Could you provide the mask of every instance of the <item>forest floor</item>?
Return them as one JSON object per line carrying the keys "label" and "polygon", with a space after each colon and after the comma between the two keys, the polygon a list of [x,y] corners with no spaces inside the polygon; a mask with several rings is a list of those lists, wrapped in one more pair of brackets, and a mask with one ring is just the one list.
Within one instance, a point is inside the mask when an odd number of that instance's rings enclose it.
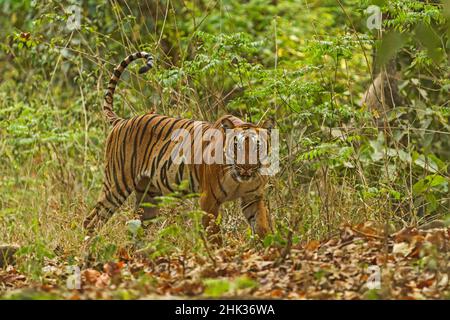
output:
{"label": "forest floor", "polygon": [[210,248],[207,255],[185,253],[150,259],[142,254],[132,253],[128,250],[118,250],[115,261],[104,264],[81,268],[79,272],[67,269],[67,263],[62,263],[60,258],[46,260],[42,275],[38,280],[29,278],[10,265],[0,269],[0,298],[7,299],[39,298],[70,299],[140,299],[215,298],[220,297],[268,299],[450,299],[449,275],[450,267],[450,228],[437,228],[426,230],[406,228],[385,237],[383,228],[377,228],[374,223],[367,222],[356,226],[343,225],[335,236],[322,242],[316,241],[292,245],[290,240],[286,246],[255,249],[244,249],[236,245],[216,249]]}

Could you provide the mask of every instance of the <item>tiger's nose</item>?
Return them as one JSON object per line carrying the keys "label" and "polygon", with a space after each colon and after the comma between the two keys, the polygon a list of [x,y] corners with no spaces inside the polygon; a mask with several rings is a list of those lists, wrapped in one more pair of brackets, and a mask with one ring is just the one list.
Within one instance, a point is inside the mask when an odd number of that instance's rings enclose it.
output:
{"label": "tiger's nose", "polygon": [[240,171],[240,175],[243,176],[250,176],[252,175],[252,171],[251,170],[247,170],[243,169],[241,170]]}

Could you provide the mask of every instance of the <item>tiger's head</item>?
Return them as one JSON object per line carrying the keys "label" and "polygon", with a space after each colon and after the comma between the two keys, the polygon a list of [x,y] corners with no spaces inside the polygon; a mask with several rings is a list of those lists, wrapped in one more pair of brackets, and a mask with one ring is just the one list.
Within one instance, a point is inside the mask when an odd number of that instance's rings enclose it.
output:
{"label": "tiger's head", "polygon": [[222,117],[216,122],[215,126],[223,131],[224,137],[224,152],[225,166],[230,169],[230,173],[235,180],[242,183],[249,182],[261,176],[262,169],[266,168],[270,165],[269,160],[269,155],[271,143],[270,139],[271,131],[274,127],[274,122],[271,120],[264,121],[261,125],[257,125],[243,121],[236,117],[227,115]]}

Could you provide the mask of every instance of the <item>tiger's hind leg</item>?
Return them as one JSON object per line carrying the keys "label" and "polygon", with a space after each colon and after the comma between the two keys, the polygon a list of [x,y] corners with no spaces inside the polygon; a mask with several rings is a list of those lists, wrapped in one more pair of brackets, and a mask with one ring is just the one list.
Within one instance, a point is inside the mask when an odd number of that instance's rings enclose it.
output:
{"label": "tiger's hind leg", "polygon": [[83,223],[83,227],[90,233],[92,233],[94,229],[99,228],[105,224],[114,213],[123,203],[126,200],[127,196],[120,195],[116,190],[110,190],[104,187],[102,192],[97,203],[91,212],[86,218]]}
{"label": "tiger's hind leg", "polygon": [[138,184],[136,191],[136,198],[135,209],[140,215],[141,220],[145,221],[156,217],[159,213],[159,209],[157,206],[159,201],[154,197],[161,196],[161,193],[157,191],[154,187],[152,187],[148,178],[143,178]]}
{"label": "tiger's hind leg", "polygon": [[205,229],[207,236],[208,240],[212,243],[216,245],[221,246],[223,243],[222,237],[220,233],[220,226],[216,224],[216,220],[219,214],[220,203],[218,203],[214,196],[210,193],[206,192],[200,198],[200,207],[205,213],[202,218],[202,223]]}

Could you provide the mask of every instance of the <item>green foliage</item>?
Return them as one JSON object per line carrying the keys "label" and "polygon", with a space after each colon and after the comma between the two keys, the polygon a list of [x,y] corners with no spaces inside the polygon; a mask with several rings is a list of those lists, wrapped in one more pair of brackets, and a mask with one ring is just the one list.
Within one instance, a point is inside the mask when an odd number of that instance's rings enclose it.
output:
{"label": "green foliage", "polygon": [[231,294],[235,293],[239,290],[248,289],[252,289],[256,287],[257,283],[253,280],[245,276],[241,276],[234,279],[230,281],[229,279],[204,279],[205,288],[204,292],[205,296],[214,297],[219,297],[223,296],[227,294]]}
{"label": "green foliage", "polygon": [[91,256],[90,258],[100,263],[105,263],[111,261],[113,261],[116,255],[117,249],[117,245],[108,241],[108,239],[102,236],[95,236],[90,243],[89,252]]}

